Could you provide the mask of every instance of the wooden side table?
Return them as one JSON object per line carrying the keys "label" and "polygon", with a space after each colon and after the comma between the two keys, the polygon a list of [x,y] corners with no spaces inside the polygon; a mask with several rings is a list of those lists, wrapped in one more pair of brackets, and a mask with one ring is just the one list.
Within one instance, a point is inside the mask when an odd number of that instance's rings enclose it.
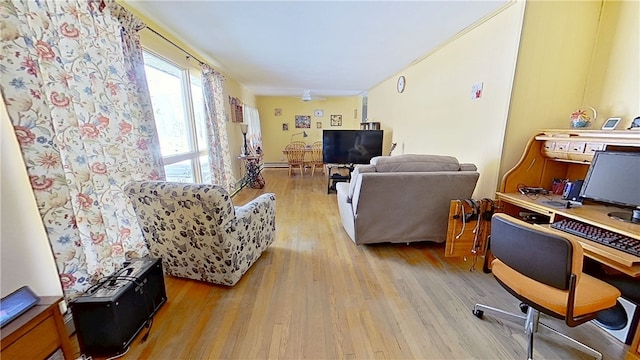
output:
{"label": "wooden side table", "polygon": [[73,351],[65,325],[58,304],[62,301],[61,297],[41,297],[40,302],[35,306],[8,324],[2,329],[1,338],[1,350],[0,357],[4,359],[46,359],[61,348],[65,359],[73,359]]}

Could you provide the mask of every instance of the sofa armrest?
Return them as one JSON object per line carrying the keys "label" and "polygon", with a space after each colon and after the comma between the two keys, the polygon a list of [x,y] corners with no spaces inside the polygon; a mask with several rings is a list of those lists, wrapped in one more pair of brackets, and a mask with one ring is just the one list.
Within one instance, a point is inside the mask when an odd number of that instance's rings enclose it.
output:
{"label": "sofa armrest", "polygon": [[275,238],[274,234],[275,230],[275,213],[276,207],[275,194],[271,193],[267,193],[262,195],[242,206],[236,206],[236,216],[233,222],[233,227],[227,231],[231,234],[235,233],[236,240],[249,246],[257,245],[257,248],[264,250]]}
{"label": "sofa armrest", "polygon": [[[275,218],[275,194],[271,193],[267,193],[261,195],[250,201],[244,205],[235,207],[236,219],[247,218],[245,217],[249,216],[254,213],[260,213],[267,214],[271,213]],[[272,209],[274,211],[268,211]]]}

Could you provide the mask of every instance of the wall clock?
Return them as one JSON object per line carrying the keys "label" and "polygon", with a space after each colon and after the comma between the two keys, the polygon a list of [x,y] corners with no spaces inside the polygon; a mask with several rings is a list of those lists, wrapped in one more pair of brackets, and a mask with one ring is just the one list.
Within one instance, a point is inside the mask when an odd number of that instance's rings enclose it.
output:
{"label": "wall clock", "polygon": [[404,76],[400,76],[397,81],[397,89],[398,93],[403,93],[403,92],[405,89],[406,84],[406,80]]}

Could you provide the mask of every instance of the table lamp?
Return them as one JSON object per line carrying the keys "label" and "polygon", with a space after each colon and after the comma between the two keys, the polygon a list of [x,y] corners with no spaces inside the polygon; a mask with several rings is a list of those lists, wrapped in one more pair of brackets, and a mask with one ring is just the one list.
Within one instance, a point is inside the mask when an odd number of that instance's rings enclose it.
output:
{"label": "table lamp", "polygon": [[290,142],[291,141],[293,141],[293,137],[299,135],[303,135],[303,139],[304,138],[308,137],[308,133],[307,135],[306,131],[303,131],[298,133],[292,134]]}

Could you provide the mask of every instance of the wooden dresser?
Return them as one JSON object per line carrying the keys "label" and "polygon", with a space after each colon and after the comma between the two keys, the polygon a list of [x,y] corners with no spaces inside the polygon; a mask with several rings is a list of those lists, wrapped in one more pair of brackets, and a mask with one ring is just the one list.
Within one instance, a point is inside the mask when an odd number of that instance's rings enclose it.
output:
{"label": "wooden dresser", "polygon": [[40,302],[35,306],[5,326],[2,330],[1,349],[0,358],[5,359],[47,359],[60,348],[66,360],[73,359],[73,353],[70,341],[58,305],[62,301],[62,297],[41,297]]}

